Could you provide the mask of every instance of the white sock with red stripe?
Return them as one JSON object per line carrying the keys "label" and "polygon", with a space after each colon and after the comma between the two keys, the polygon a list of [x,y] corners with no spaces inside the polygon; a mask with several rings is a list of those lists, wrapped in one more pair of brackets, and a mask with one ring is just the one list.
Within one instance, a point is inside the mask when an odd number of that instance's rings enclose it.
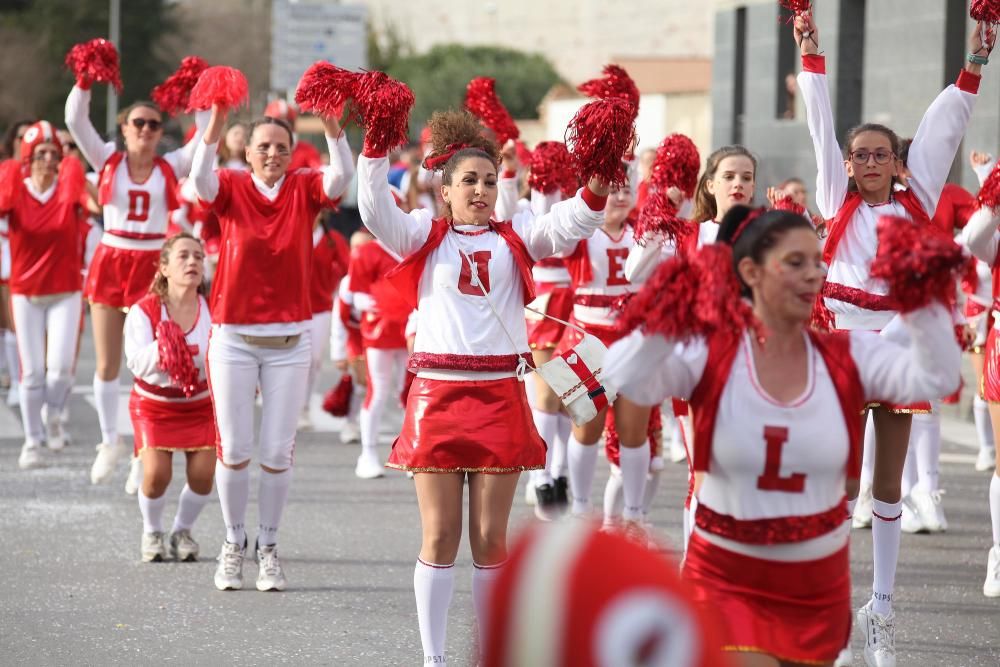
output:
{"label": "white sock with red stripe", "polygon": [[243,546],[246,539],[245,524],[246,511],[249,499],[250,484],[249,467],[238,470],[233,470],[223,465],[221,461],[216,462],[215,479],[226,531],[226,542]]}
{"label": "white sock with red stripe", "polygon": [[994,434],[993,434],[991,418],[988,407],[988,403],[977,393],[974,397],[973,404],[973,415],[979,443],[981,449],[993,449],[995,446]]}
{"label": "white sock with red stripe", "polygon": [[137,494],[138,502],[143,521],[143,529],[145,533],[152,533],[163,532],[162,523],[162,519],[166,498],[166,493],[157,498],[148,498],[140,488]]}
{"label": "white sock with red stripe", "polygon": [[989,491],[989,500],[993,542],[995,547],[1000,548],[1000,478],[994,473],[991,477]]}
{"label": "white sock with red stripe", "polygon": [[276,538],[282,514],[286,503],[293,470],[289,468],[279,473],[271,473],[262,469],[260,474],[258,494],[258,514],[259,518],[258,533],[258,545],[265,546],[276,544]]}
{"label": "white sock with red stripe", "polygon": [[910,447],[916,445],[915,458],[919,488],[929,493],[939,490],[940,479],[939,472],[939,462],[941,446],[941,427],[940,416],[935,413],[914,415],[912,421]]}
{"label": "white sock with red stripe", "polygon": [[182,530],[190,530],[205,506],[211,498],[211,492],[203,495],[193,491],[187,483],[182,490],[179,498],[177,510],[172,528],[172,532],[176,532]]}
{"label": "white sock with red stripe", "polygon": [[118,440],[118,428],[119,378],[106,381],[102,380],[95,374],[93,380],[94,397],[103,443],[115,446]]}
{"label": "white sock with red stripe", "polygon": [[16,334],[10,330],[6,330],[3,334],[4,356],[6,360],[11,382],[9,391],[16,392],[19,390],[20,380],[20,364],[17,347]]}
{"label": "white sock with red stripe", "polygon": [[482,566],[473,562],[472,591],[473,605],[477,623],[480,654],[486,651],[486,633],[489,626],[489,609],[490,591],[505,562],[494,565]]}
{"label": "white sock with red stripe", "polygon": [[872,530],[874,575],[872,600],[874,611],[885,616],[892,611],[892,597],[894,590],[894,582],[899,553],[901,533],[900,521],[902,502],[888,503],[873,498],[873,515]]}
{"label": "white sock with red stripe", "polygon": [[619,455],[622,478],[624,502],[623,517],[626,521],[634,521],[641,520],[647,479],[650,461],[650,447],[648,441],[644,441],[639,447],[629,447],[621,446]]}
{"label": "white sock with red stripe", "polygon": [[559,417],[558,413],[549,413],[536,409],[532,409],[533,420],[537,431],[547,446],[545,469],[531,471],[530,478],[532,484],[537,487],[543,484],[552,484],[553,480],[551,472],[554,446],[557,435]]}
{"label": "white sock with red stripe", "polygon": [[591,493],[598,455],[598,448],[596,444],[587,446],[582,444],[571,434],[569,438],[567,450],[569,469],[569,485],[573,497],[572,504],[572,514],[588,514],[591,509]]}
{"label": "white sock with red stripe", "polygon": [[572,422],[568,415],[559,412],[556,437],[553,449],[552,462],[550,471],[553,478],[567,477],[568,473],[568,443],[571,436],[572,428]]}
{"label": "white sock with red stripe", "polygon": [[419,628],[425,664],[444,664],[447,622],[447,618],[454,587],[454,564],[444,565],[429,564],[417,559],[414,572],[414,586]]}

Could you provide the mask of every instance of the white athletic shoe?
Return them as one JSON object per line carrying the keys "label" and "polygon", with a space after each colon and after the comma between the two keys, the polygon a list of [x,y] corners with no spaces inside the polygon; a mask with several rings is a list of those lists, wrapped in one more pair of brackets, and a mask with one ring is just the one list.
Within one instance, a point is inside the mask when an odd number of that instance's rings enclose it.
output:
{"label": "white athletic shoe", "polygon": [[129,466],[129,470],[124,487],[126,494],[132,495],[136,494],[142,481],[143,473],[142,469],[141,458],[137,456],[133,456],[130,461]]}
{"label": "white athletic shoe", "polygon": [[277,555],[276,545],[257,546],[256,552],[259,569],[256,586],[259,591],[283,591],[287,585],[287,581]]}
{"label": "white athletic shoe", "polygon": [[869,667],[896,667],[896,655],[894,642],[895,618],[893,611],[886,615],[876,613],[872,608],[872,600],[857,611],[857,621],[859,630],[865,633],[865,643],[864,656],[865,664]]}
{"label": "white athletic shoe", "polygon": [[42,405],[42,417],[46,430],[46,442],[49,449],[58,451],[64,448],[69,442],[68,434],[64,431],[62,423],[59,418],[59,414],[51,411],[46,403]]}
{"label": "white athletic shoe", "polygon": [[848,646],[842,649],[834,663],[833,667],[853,667],[853,652],[851,646]]}
{"label": "white athletic shoe", "polygon": [[1000,597],[1000,547],[995,546],[989,551],[988,561],[987,574],[983,589],[984,596],[993,598]]}
{"label": "white athletic shoe", "polygon": [[942,497],[945,492],[944,490],[937,490],[929,493],[919,488],[914,488],[910,494],[921,522],[928,532],[932,533],[943,532],[947,530],[947,521],[944,515],[942,504]]}
{"label": "white athletic shoe", "polygon": [[163,562],[167,557],[167,550],[163,532],[154,532],[152,533],[143,533],[141,543],[141,558],[142,562]]}
{"label": "white athletic shoe", "polygon": [[529,477],[526,483],[525,488],[525,503],[530,506],[536,505],[537,501],[537,497],[534,485]]}
{"label": "white athletic shoe", "polygon": [[914,489],[911,493],[902,499],[902,505],[900,523],[900,527],[903,532],[910,534],[925,533],[930,532],[928,526],[923,522],[922,515],[913,497]]}
{"label": "white athletic shoe", "polygon": [[359,456],[356,464],[355,473],[356,477],[363,479],[372,479],[384,477],[385,471],[384,466],[380,460],[376,450],[370,450],[362,449],[362,453]]}
{"label": "white athletic shoe", "polygon": [[345,422],[342,427],[340,433],[340,439],[343,444],[355,444],[360,443],[360,430],[358,424],[351,422]]}
{"label": "white athletic shoe", "polygon": [[870,528],[872,523],[873,501],[872,488],[869,484],[861,489],[855,507],[852,519],[852,526],[855,528]]}
{"label": "white athletic shoe", "polygon": [[91,480],[92,484],[100,484],[108,481],[114,472],[115,467],[118,460],[124,453],[125,449],[123,442],[119,439],[116,443],[112,444],[106,443],[101,443],[96,446],[97,455],[91,469]]}
{"label": "white athletic shoe", "polygon": [[24,442],[18,460],[18,467],[23,470],[41,467],[43,464],[43,460],[41,450],[41,446],[37,443],[29,440]]}
{"label": "white athletic shoe", "polygon": [[198,560],[200,549],[199,545],[192,537],[190,531],[185,529],[176,531],[171,534],[169,542],[170,556],[175,560],[181,562],[193,562]]}
{"label": "white athletic shoe", "polygon": [[226,541],[223,545],[218,559],[218,565],[214,577],[214,584],[219,591],[231,590],[240,590],[243,585],[243,579],[242,570],[246,547],[246,541],[242,546]]}
{"label": "white athletic shoe", "polygon": [[975,464],[975,470],[982,472],[987,471],[991,471],[995,469],[996,452],[995,448],[980,448],[978,452]]}

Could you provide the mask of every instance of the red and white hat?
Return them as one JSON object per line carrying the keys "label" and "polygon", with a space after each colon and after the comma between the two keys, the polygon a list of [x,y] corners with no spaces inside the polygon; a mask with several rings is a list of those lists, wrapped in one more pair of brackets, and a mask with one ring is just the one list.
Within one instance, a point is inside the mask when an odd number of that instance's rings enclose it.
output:
{"label": "red and white hat", "polygon": [[49,121],[38,121],[27,128],[23,136],[21,146],[21,160],[23,164],[28,165],[32,159],[35,147],[43,143],[53,143],[59,152],[61,157],[63,149],[55,128]]}
{"label": "red and white hat", "polygon": [[274,99],[265,107],[264,115],[269,117],[282,119],[294,124],[298,114],[293,106],[283,99]]}
{"label": "red and white hat", "polygon": [[620,665],[686,667],[705,667],[729,664],[704,617],[691,600],[690,594],[678,577],[676,565],[663,556],[615,534],[602,532],[588,522],[576,521],[530,528],[511,552],[511,556],[492,587],[484,655],[485,667],[616,667]]}

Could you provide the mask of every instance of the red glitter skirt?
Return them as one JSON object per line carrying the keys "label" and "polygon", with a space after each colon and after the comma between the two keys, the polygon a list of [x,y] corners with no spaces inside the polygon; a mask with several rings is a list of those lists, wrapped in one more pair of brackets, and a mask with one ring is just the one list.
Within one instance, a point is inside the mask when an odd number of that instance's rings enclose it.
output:
{"label": "red glitter skirt", "polygon": [[217,431],[211,397],[190,401],[161,401],[142,396],[133,390],[130,395],[129,410],[134,432],[134,452],[136,456],[143,447],[169,451],[215,450],[217,441]]}

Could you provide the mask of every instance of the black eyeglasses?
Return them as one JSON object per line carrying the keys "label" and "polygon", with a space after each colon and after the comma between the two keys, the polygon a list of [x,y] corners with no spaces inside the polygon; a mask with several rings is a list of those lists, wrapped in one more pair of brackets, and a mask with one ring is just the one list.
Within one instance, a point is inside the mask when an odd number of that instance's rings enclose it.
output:
{"label": "black eyeglasses", "polygon": [[134,128],[140,131],[145,127],[148,127],[151,132],[155,132],[162,128],[162,122],[158,120],[141,118],[133,118],[130,122]]}
{"label": "black eyeglasses", "polygon": [[896,155],[890,150],[880,149],[875,151],[871,151],[864,149],[859,149],[850,154],[851,159],[855,164],[862,165],[867,164],[872,156],[874,157],[876,164],[885,165],[889,163]]}

